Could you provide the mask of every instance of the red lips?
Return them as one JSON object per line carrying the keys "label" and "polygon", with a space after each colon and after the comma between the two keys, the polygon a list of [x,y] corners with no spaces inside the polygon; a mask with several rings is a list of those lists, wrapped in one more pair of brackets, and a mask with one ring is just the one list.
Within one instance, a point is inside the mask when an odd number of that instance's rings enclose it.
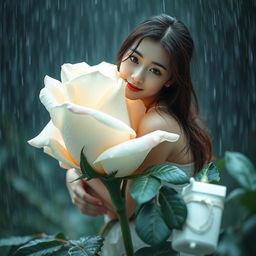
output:
{"label": "red lips", "polygon": [[143,90],[139,88],[132,84],[128,82],[127,85],[128,89],[135,92],[136,92]]}

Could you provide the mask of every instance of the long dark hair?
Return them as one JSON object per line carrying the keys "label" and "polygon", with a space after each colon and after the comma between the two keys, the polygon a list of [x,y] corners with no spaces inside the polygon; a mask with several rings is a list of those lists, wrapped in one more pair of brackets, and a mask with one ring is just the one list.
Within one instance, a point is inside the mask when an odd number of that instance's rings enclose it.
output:
{"label": "long dark hair", "polygon": [[198,108],[198,101],[193,86],[190,73],[190,61],[193,55],[194,45],[191,35],[185,25],[180,21],[172,17],[165,14],[158,15],[148,19],[135,28],[122,44],[117,54],[117,65],[119,69],[124,55],[134,42],[138,42],[136,48],[144,38],[150,38],[160,43],[170,55],[171,72],[171,86],[162,88],[155,103],[159,103],[160,101],[164,101],[167,103],[168,111],[178,122],[183,128],[188,139],[188,148],[191,148],[195,164],[195,171],[197,172],[208,162],[212,159],[212,150],[210,137],[203,128],[199,125]]}

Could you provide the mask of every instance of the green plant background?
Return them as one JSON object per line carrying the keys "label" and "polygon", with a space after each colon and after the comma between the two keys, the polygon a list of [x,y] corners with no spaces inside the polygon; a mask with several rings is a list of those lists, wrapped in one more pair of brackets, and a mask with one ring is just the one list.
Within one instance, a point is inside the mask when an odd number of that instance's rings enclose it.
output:
{"label": "green plant background", "polygon": [[[133,27],[148,16],[164,12],[180,19],[188,26],[195,41],[195,58],[192,63],[193,79],[200,103],[202,114],[213,138],[214,152],[217,159],[223,157],[226,150],[242,152],[255,163],[256,155],[256,133],[255,106],[256,101],[255,64],[256,27],[255,16],[256,6],[255,1],[229,0],[225,1],[197,0],[143,0],[139,1],[131,0],[58,0],[54,1],[46,0],[1,0],[0,5],[0,54],[1,58],[0,91],[1,103],[0,126],[0,238],[15,235],[23,235],[44,232],[51,234],[62,231],[70,238],[77,238],[82,235],[95,234],[99,229],[103,221],[101,217],[93,218],[82,215],[71,203],[65,184],[65,171],[59,167],[57,162],[38,150],[27,145],[26,141],[38,134],[49,120],[48,114],[38,99],[39,92],[43,85],[43,77],[47,74],[59,80],[60,65],[68,62],[73,63],[85,61],[92,65],[103,60],[114,63],[115,54],[121,42]],[[240,202],[236,202],[226,220],[230,220],[229,227],[234,223],[245,222],[238,213],[245,214]],[[228,194],[241,185],[224,170],[221,175],[222,183],[228,187]],[[224,255],[240,255],[233,252],[239,252],[239,248]],[[231,230],[230,240],[235,232]],[[226,241],[223,246],[230,245]],[[255,199],[249,196],[251,201]]]}

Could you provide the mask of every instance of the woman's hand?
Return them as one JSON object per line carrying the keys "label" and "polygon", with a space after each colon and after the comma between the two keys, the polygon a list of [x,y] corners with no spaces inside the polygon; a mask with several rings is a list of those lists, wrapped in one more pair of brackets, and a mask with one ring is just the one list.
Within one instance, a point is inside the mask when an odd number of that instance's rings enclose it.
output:
{"label": "woman's hand", "polygon": [[66,181],[67,187],[69,191],[72,202],[81,212],[82,213],[91,216],[97,216],[102,215],[107,213],[107,209],[104,205],[102,200],[98,197],[94,190],[88,185],[86,181],[82,180],[82,179],[77,181],[71,182],[80,176],[75,169],[69,169],[67,172],[66,177]]}

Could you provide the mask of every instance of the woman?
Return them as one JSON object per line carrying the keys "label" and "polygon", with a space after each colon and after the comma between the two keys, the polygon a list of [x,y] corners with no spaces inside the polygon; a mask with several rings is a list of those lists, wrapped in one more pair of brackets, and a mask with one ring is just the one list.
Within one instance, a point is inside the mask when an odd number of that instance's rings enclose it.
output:
{"label": "woman", "polygon": [[[147,109],[147,113],[141,121],[137,133],[138,137],[156,130],[163,130],[181,135],[176,143],[165,142],[152,149],[136,173],[141,172],[151,165],[169,162],[183,169],[190,177],[201,169],[203,165],[210,161],[212,156],[210,139],[198,122],[198,104],[191,80],[190,69],[190,62],[194,47],[193,41],[188,30],[182,22],[165,14],[161,14],[150,18],[141,24],[126,38],[117,54],[117,65],[120,77],[126,81],[126,97],[132,100],[141,99]],[[67,172],[67,184],[73,203],[79,208],[82,213],[93,216],[107,214],[110,219],[116,218],[108,193],[98,180],[69,183],[80,175],[72,169]],[[122,255],[121,240],[113,237],[119,232],[117,225],[111,231],[106,240],[106,244],[103,255]],[[135,203],[127,193],[127,207],[128,215],[133,216]],[[132,230],[135,251],[144,245]]]}

